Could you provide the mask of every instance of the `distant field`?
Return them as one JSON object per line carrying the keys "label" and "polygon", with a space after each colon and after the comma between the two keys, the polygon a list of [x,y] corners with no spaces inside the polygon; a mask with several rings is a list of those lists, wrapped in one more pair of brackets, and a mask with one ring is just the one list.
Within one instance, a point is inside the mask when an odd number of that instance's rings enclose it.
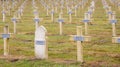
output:
{"label": "distant field", "polygon": [[[112,27],[108,20],[108,18],[102,4],[102,1],[100,0],[95,0],[97,1],[95,7],[96,5],[95,11],[93,14],[93,21],[91,26],[89,23],[89,36],[92,36],[92,41],[90,42],[82,42],[83,50],[84,63],[77,62],[76,59],[76,53],[77,49],[76,42],[70,40],[70,35],[76,35],[76,26],[82,26],[84,29],[84,24],[82,21],[84,17],[84,13],[88,10],[89,5],[92,0],[89,0],[87,4],[85,5],[84,9],[80,8],[77,11],[77,16],[74,16],[74,12],[72,15],[72,22],[70,25],[69,20],[69,16],[66,12],[66,8],[63,10],[64,14],[63,13],[63,18],[65,18],[65,22],[63,24],[63,35],[59,35],[59,25],[57,21],[52,22],[51,20],[51,16],[46,16],[46,11],[40,3],[39,0],[35,0],[36,4],[36,5],[38,8],[39,13],[39,17],[44,19],[38,24],[45,26],[47,30],[47,39],[48,51],[49,59],[47,60],[39,60],[35,59],[34,52],[34,39],[35,25],[33,20],[34,18],[32,4],[32,0],[28,0],[25,6],[23,7],[25,7],[22,18],[21,19],[17,24],[17,34],[12,34],[9,40],[9,44],[10,54],[11,58],[5,58],[3,55],[3,40],[0,34],[0,67],[119,67],[120,65],[120,44],[113,44],[112,41]],[[18,8],[19,5],[23,3],[24,0],[21,0],[17,5],[15,9],[11,11],[12,15],[9,16],[7,13],[6,17],[6,21],[4,23],[2,20],[2,14],[0,14],[0,33],[3,33],[3,27],[7,24],[9,25],[10,33],[13,33],[13,24],[11,20],[12,16],[13,18],[14,13]],[[109,0],[105,0],[112,6],[111,10],[116,11],[116,17],[118,21],[118,22],[116,25],[117,32],[117,36],[119,36],[120,34],[120,11],[115,5],[111,4]],[[57,19],[59,15],[59,11],[61,10],[58,10],[58,13],[55,14],[55,19]],[[0,11],[2,11],[2,6],[1,6],[0,7]],[[1,5],[3,4],[1,2],[0,5]],[[78,0],[80,1],[82,0]]]}

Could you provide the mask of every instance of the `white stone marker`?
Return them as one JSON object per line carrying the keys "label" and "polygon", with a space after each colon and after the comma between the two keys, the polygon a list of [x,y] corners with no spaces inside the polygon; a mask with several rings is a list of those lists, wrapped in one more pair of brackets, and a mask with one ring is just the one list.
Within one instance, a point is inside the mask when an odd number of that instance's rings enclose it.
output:
{"label": "white stone marker", "polygon": [[4,56],[8,56],[9,54],[9,50],[8,41],[10,37],[8,26],[7,24],[4,28],[4,34],[2,34],[2,38],[4,39]]}
{"label": "white stone marker", "polygon": [[17,19],[18,18],[14,17],[13,16],[12,21],[14,25],[14,34],[18,33],[17,32],[16,28],[17,26],[16,27]]}
{"label": "white stone marker", "polygon": [[61,14],[60,12],[58,21],[59,23],[60,30],[60,34],[61,36],[63,32],[62,28],[62,24],[64,21],[62,18]]}
{"label": "white stone marker", "polygon": [[47,59],[48,57],[48,48],[46,42],[46,33],[47,31],[45,27],[43,26],[41,26],[37,28],[35,32],[35,54],[36,58],[41,59]]}

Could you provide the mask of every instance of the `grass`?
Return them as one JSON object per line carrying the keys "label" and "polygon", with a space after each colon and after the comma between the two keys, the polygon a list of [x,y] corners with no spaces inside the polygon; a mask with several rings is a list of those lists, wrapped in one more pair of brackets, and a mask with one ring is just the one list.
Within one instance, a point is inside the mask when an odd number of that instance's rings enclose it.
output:
{"label": "grass", "polygon": [[[92,36],[92,41],[90,42],[86,42],[82,43],[84,56],[83,54],[84,60],[85,61],[84,63],[80,63],[76,61],[76,42],[72,41],[70,41],[70,36],[68,35],[76,35],[76,26],[82,26],[84,29],[84,23],[80,21],[82,21],[84,17],[84,12],[86,12],[90,3],[91,2],[87,3],[87,4],[84,9],[79,8],[77,13],[78,15],[76,18],[73,13],[73,16],[72,14],[73,21],[70,25],[68,17],[68,15],[64,9],[64,13],[66,13],[62,16],[65,18],[65,22],[63,24],[63,36],[59,35],[59,25],[56,21],[54,22],[51,21],[51,16],[46,16],[46,14],[45,10],[42,10],[41,7],[42,7],[41,4],[39,4],[38,0],[36,0],[37,6],[38,6],[40,10],[39,11],[40,18],[44,18],[43,19],[39,24],[45,26],[47,30],[47,37],[48,51],[49,59],[47,60],[40,60],[34,59],[34,39],[35,25],[33,19],[34,17],[32,8],[31,1],[28,1],[25,7],[24,14],[22,17],[21,22],[18,22],[17,25],[17,34],[12,34],[10,39],[9,40],[9,45],[11,58],[8,59],[4,58],[3,53],[3,40],[4,39],[0,38],[0,67],[84,67],[119,67],[120,65],[120,44],[114,44],[111,42],[112,38],[112,28],[107,19],[107,17],[105,11],[102,6],[101,0],[98,0],[96,3],[96,8],[94,13],[93,14],[93,25],[89,25],[89,35]],[[13,33],[13,24],[11,21],[11,17],[12,19],[13,15],[9,16],[7,14],[6,19],[7,17],[6,22],[2,22],[2,15],[0,15],[0,33],[3,33],[3,28],[5,24],[9,24],[10,33]],[[120,13],[118,9],[113,8],[113,5],[107,0],[108,3],[112,6],[112,10],[115,10],[116,12],[118,21],[120,20],[120,16],[119,18]],[[117,33],[119,37],[120,33],[119,28],[120,25],[119,21],[116,25]],[[57,19],[59,14],[58,13],[55,15],[55,19]],[[13,10],[12,15],[14,12]],[[17,6],[16,9],[18,8]]]}

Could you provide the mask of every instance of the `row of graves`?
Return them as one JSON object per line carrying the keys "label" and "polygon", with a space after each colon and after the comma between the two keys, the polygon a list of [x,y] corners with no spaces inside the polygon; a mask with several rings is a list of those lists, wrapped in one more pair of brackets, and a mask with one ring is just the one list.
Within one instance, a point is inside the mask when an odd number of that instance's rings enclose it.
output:
{"label": "row of graves", "polygon": [[105,9],[108,19],[109,23],[110,22],[112,26],[112,43],[120,43],[120,37],[117,37],[116,30],[116,25],[118,21],[117,22],[116,16],[116,12],[114,10],[113,12],[110,5],[109,7],[109,4],[105,1],[107,0],[102,0],[103,6],[104,10]]}
{"label": "row of graves", "polygon": [[[35,0],[32,1],[33,9],[34,18],[35,26],[35,31],[36,29],[35,34],[35,52],[36,58],[41,59],[47,59],[48,57],[48,50],[46,42],[46,33],[47,31],[44,26],[40,26],[39,28],[39,22],[43,19],[39,18],[39,16],[38,11],[35,2],[36,4]],[[77,41],[77,60],[81,62],[83,62],[82,51],[82,47],[81,42],[85,40],[86,41],[91,41],[91,37],[90,36],[83,36],[82,32],[82,28],[81,26],[77,26],[77,35],[73,35],[71,36],[74,41]],[[21,6],[19,7],[18,11],[15,12],[13,18],[11,19],[12,21],[14,26],[14,30],[13,34],[17,34],[16,25],[17,22],[19,22],[17,21],[21,19],[21,17],[23,14],[24,7],[27,1],[28,0],[25,0]],[[10,37],[9,28],[7,24],[4,28],[4,34],[2,34],[2,38],[4,39],[4,56],[7,56],[5,57],[9,56],[8,41]],[[91,5],[89,10],[87,10],[89,11],[85,13],[85,16],[83,21],[85,24],[85,34],[87,35],[88,33],[88,22],[91,22],[90,17],[91,19],[91,15],[94,9],[94,7],[95,6]],[[62,24],[64,21],[62,18],[62,13],[60,13],[59,16],[58,20],[60,27],[60,35],[62,35]],[[70,23],[72,18],[71,17],[71,15],[72,13],[70,9],[68,13],[70,16]],[[51,20],[53,21],[53,11],[51,17],[52,19]]]}
{"label": "row of graves", "polygon": [[[11,36],[17,33],[17,30],[16,27],[17,27],[17,22],[20,22],[21,18],[23,14],[23,11],[24,11],[24,6],[25,6],[28,0],[25,0],[25,1],[21,2],[22,4],[18,4],[20,1],[18,0],[18,1],[13,1],[12,4],[10,4],[11,2],[9,0],[6,0],[6,1],[2,1],[3,4],[2,5],[3,5],[3,10],[2,10],[2,20],[3,22],[6,23],[6,19],[8,19],[8,18],[6,18],[6,16],[14,16],[10,19],[12,23],[13,22],[13,29],[14,30],[13,33],[11,33],[9,32],[9,25],[7,24],[4,26],[4,33],[2,34],[2,37],[4,41],[4,56],[8,56],[9,55],[9,46],[8,43],[10,36]],[[5,9],[8,7],[10,10]],[[4,5],[6,3],[7,5]],[[18,7],[17,9],[16,7]],[[14,11],[16,9],[16,11]],[[14,14],[12,15],[12,14]],[[17,5],[18,4],[18,5]],[[9,6],[9,7],[8,6]]]}
{"label": "row of graves", "polygon": [[[82,2],[80,1],[80,2],[77,2],[75,1],[75,3],[71,1],[66,0],[64,1],[64,0],[61,0],[61,1],[56,1],[55,2],[53,1],[52,3],[49,3],[50,1],[47,2],[44,2],[43,0],[40,0],[41,5],[41,3],[46,12],[46,16],[51,16],[51,20],[52,22],[57,21],[55,17],[55,14],[58,14],[59,15],[61,14],[61,16],[63,18],[63,14],[68,14],[68,17],[66,18],[64,17],[64,20],[66,20],[68,18],[69,23],[72,23],[72,16],[74,14],[75,16],[77,16],[77,12],[79,8],[83,8],[87,4],[88,0],[82,1]],[[76,4],[75,4],[76,3]],[[72,4],[72,5],[71,5]]]}
{"label": "row of graves", "polygon": [[[12,16],[14,14],[18,14],[23,11],[19,8],[17,8],[21,5],[22,1],[17,0],[19,1],[8,1],[10,0],[3,1],[5,0],[1,1],[1,13],[0,13],[2,16],[2,22],[6,22],[7,17]],[[17,11],[15,10],[20,9]]]}
{"label": "row of graves", "polygon": [[120,10],[120,4],[119,0],[109,0],[112,5],[114,5],[114,7],[118,7]]}
{"label": "row of graves", "polygon": [[[51,3],[51,0],[39,0],[39,2],[42,6],[46,12],[46,16],[50,16],[51,17],[51,21],[53,22],[55,21],[59,23],[59,35],[63,36],[63,22],[67,22],[65,20],[65,18],[63,18],[64,13],[67,13],[68,13],[69,17],[69,23],[72,23],[72,15],[74,12],[75,16],[79,15],[77,14],[78,8],[82,8],[83,9],[88,2],[88,0],[83,0],[79,2],[79,0],[74,1],[66,0],[53,0]],[[89,25],[90,23],[91,25],[94,20],[93,16],[96,6],[95,8],[95,4],[97,1],[92,0],[90,3],[90,4],[87,11],[84,12],[84,19],[83,17],[82,21],[84,24],[84,29],[85,33],[83,35],[83,27],[81,26],[77,26],[76,29],[76,35],[70,35],[70,39],[77,42],[77,61],[79,62],[83,62],[83,50],[82,43],[87,42],[91,42],[92,38],[92,36],[90,36],[88,31],[89,31]],[[39,23],[43,20],[44,22],[44,18],[40,18],[39,15],[40,15],[39,12],[38,8],[36,4],[37,3],[36,0],[32,0],[33,15],[34,16],[33,20],[35,23],[35,34],[34,45],[34,49],[35,55],[37,59],[48,59],[48,46],[46,42],[47,42],[46,37],[47,30],[43,25],[39,26]],[[11,18],[11,22],[12,20],[14,27],[13,25],[14,30],[12,34],[9,33],[9,28],[7,24],[4,28],[4,34],[3,32],[2,37],[4,41],[4,56],[8,57],[9,55],[9,50],[8,41],[11,35],[16,34],[17,34],[17,28],[16,30],[17,25],[17,21],[18,23],[21,19],[22,21],[22,17],[24,14],[25,6],[27,6],[26,3],[30,0],[26,0],[18,7],[17,11],[14,12],[13,18]],[[120,37],[117,37],[116,34],[116,30],[115,25],[117,22],[116,16],[115,12],[111,10],[111,7],[107,4],[106,0],[102,0],[103,5],[105,10],[106,10],[106,14],[108,15],[108,20],[112,25],[112,31],[113,35],[112,40],[113,43],[120,43]],[[5,22],[5,17],[6,13],[2,13],[3,15],[3,22]],[[54,16],[56,12],[59,16],[56,20]],[[5,7],[4,7],[3,11],[5,11]],[[16,0],[14,3],[15,6],[16,2]],[[7,5],[3,5],[5,6]],[[66,12],[65,11],[66,8]]]}

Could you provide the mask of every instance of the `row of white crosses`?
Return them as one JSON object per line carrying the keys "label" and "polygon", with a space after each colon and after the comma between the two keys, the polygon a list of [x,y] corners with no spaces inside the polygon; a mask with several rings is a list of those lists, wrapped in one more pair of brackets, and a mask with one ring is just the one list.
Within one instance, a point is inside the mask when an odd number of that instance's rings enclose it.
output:
{"label": "row of white crosses", "polygon": [[[92,22],[90,21],[91,19],[91,15],[93,11],[87,11],[89,12],[85,13],[85,17],[83,21],[84,23],[85,21],[85,35],[89,34],[88,33],[88,22]],[[58,23],[59,21],[59,25],[60,29],[59,27],[60,31],[60,35],[62,35],[63,31],[62,28],[62,24],[64,21],[64,19],[62,17],[62,13],[60,13],[59,16]],[[71,19],[72,15],[71,17],[72,11],[69,11],[70,17],[69,15],[70,19],[69,17],[70,21],[71,23]],[[95,7],[94,5],[93,7]]]}
{"label": "row of white crosses", "polygon": [[2,9],[2,19],[4,23],[5,21],[5,15],[6,13],[5,8],[5,4],[3,0]]}
{"label": "row of white crosses", "polygon": [[106,1],[107,0],[102,0],[103,6],[106,11],[106,12],[108,15],[108,19],[112,24],[113,31],[112,29],[113,33],[112,36],[116,36],[115,31],[115,25],[116,21],[115,16],[115,12],[112,11],[110,5],[109,7]]}
{"label": "row of white crosses", "polygon": [[[71,8],[71,9],[74,9],[75,8],[75,9],[82,5],[82,2],[80,2],[78,1],[78,5],[75,5],[73,6],[74,2],[72,1],[71,2],[69,0],[66,0],[66,1],[62,0],[61,1],[56,1],[55,3],[52,3],[52,5],[50,5],[51,7],[49,8],[54,9],[55,12],[57,13],[58,7],[60,9],[60,13],[63,13],[63,10],[66,7],[67,8],[67,14],[69,10]],[[45,6],[48,7],[49,5],[47,5],[43,0],[40,0],[41,3],[42,3],[42,5],[45,7]],[[59,7],[56,6],[56,3],[59,5]],[[87,0],[83,1],[84,4]],[[53,2],[54,2],[54,1]],[[70,2],[70,3],[69,3]],[[73,3],[73,4],[72,3]],[[71,6],[72,5],[72,6]],[[48,9],[47,10],[48,10]]]}
{"label": "row of white crosses", "polygon": [[36,29],[39,27],[39,23],[42,19],[39,18],[39,13],[37,9],[38,7],[37,8],[35,0],[32,0],[33,10],[34,16],[35,28]]}
{"label": "row of white crosses", "polygon": [[16,12],[14,15],[12,19],[11,19],[13,23],[14,27],[13,30],[15,31],[12,33],[16,34],[17,32],[17,28],[16,30],[17,24],[16,24],[19,18],[20,21],[22,14],[23,16],[23,10],[25,6],[25,4],[26,4],[28,0],[25,0],[18,10],[17,12],[19,12],[20,9],[20,13],[18,13],[18,17],[16,16]]}
{"label": "row of white crosses", "polygon": [[116,13],[114,12],[112,13],[112,17],[110,21],[110,22],[112,25],[112,43],[120,43],[120,37],[117,37],[116,31],[116,27],[115,26],[117,22],[116,15]]}
{"label": "row of white crosses", "polygon": [[[9,56],[9,48],[8,41],[10,37],[9,29],[8,25],[5,25],[4,30],[4,34],[3,32],[2,37],[4,41],[4,56],[7,56],[5,57]],[[12,20],[14,24],[14,35],[16,32],[16,23],[17,19],[15,18],[16,17],[12,18]]]}
{"label": "row of white crosses", "polygon": [[85,12],[84,16],[84,20],[83,21],[85,25],[85,36],[83,36],[82,31],[82,27],[81,26],[77,26],[77,35],[75,35],[73,36],[72,34],[72,39],[75,41],[77,41],[77,61],[79,62],[83,62],[83,51],[82,44],[83,40],[85,42],[90,42],[91,40],[91,36],[88,36],[88,23],[91,22],[91,16],[92,18],[91,14],[94,12],[95,8],[95,3],[96,2],[92,1],[90,7],[87,12]]}
{"label": "row of white crosses", "polygon": [[90,7],[89,7],[87,12],[84,13],[84,20],[83,21],[85,25],[85,35],[89,34],[88,33],[88,23],[93,21],[92,20],[91,17],[92,19],[92,15],[95,9],[95,3],[96,2],[92,1]]}
{"label": "row of white crosses", "polygon": [[[87,0],[80,2],[77,5],[74,5],[74,7],[73,6],[72,7],[68,5],[72,5],[70,3],[67,2],[64,3],[64,0],[61,0],[60,3],[57,3],[57,2],[59,2],[59,1],[55,2],[55,5],[56,3],[60,5],[60,7],[59,8],[60,8],[60,13],[63,14],[63,8],[65,8],[66,7],[67,8],[67,12],[69,14],[69,21],[71,23],[72,22],[72,13],[74,13],[72,12],[72,9],[75,9],[75,17],[77,12],[76,11],[78,7],[82,5],[82,2],[85,3]],[[51,9],[50,13],[51,13],[51,19],[53,21],[53,17],[55,12],[57,12],[57,10],[56,9],[59,9],[57,8],[58,6],[56,6],[54,7],[54,5],[53,4],[50,6],[46,4],[43,0],[40,0],[40,3],[42,3],[43,6],[46,8],[46,11],[47,11],[47,16],[48,16],[49,9]],[[64,6],[66,6],[64,7]],[[67,1],[67,0],[66,1]],[[54,2],[54,1],[53,1]],[[73,3],[73,2],[72,2]],[[43,3],[44,3],[44,4]],[[66,4],[66,5],[65,5]]]}
{"label": "row of white crosses", "polygon": [[90,21],[87,22],[92,22],[92,14],[94,13],[95,9],[95,1],[91,1],[90,7],[88,7],[88,12],[87,10],[88,18],[86,18]]}
{"label": "row of white crosses", "polygon": [[[45,53],[47,53],[47,49],[49,49],[45,47],[48,47],[44,44],[46,43],[45,38],[45,32],[41,34],[43,35],[40,35],[40,30],[42,31],[45,31],[45,28],[43,27],[41,27],[41,30],[40,27],[38,28],[37,29],[35,33],[36,37],[35,35],[35,54],[38,59],[44,59],[48,58],[48,54]],[[82,34],[82,27],[79,27],[78,25],[77,30],[77,36],[74,37],[74,40],[77,41],[77,61],[79,62],[83,62],[83,56],[82,51],[83,53],[82,48],[81,42],[85,39],[84,38]],[[60,29],[60,35],[62,35],[62,22],[64,22],[64,21],[61,16],[62,14],[61,12],[59,15],[58,23],[59,21]],[[43,28],[43,29],[42,30],[42,28]],[[46,48],[46,49],[45,50],[45,48]]]}
{"label": "row of white crosses", "polygon": [[[58,18],[60,32],[59,32],[61,36],[63,32],[62,28],[62,24],[64,21],[64,19],[62,17],[62,13],[59,14],[59,20]],[[85,20],[84,18],[85,21],[83,22],[90,22],[90,14],[89,13],[85,13]],[[72,18],[72,14],[71,16],[72,12],[70,9],[68,13],[69,13],[69,18],[71,23],[72,19],[71,21]],[[85,34],[89,33],[87,31],[87,23],[85,23]]]}
{"label": "row of white crosses", "polygon": [[6,12],[5,7],[7,4],[6,5],[4,0],[2,2],[2,13],[1,11],[2,15],[2,19],[4,23],[5,22]]}
{"label": "row of white crosses", "polygon": [[103,7],[105,10],[108,16],[108,20],[111,20],[112,10],[111,11],[111,6],[109,6],[106,0],[102,0]]}
{"label": "row of white crosses", "polygon": [[28,0],[25,0],[21,5],[18,10],[17,12],[18,18],[19,19],[21,19],[21,17],[23,14],[24,9]]}
{"label": "row of white crosses", "polygon": [[49,16],[49,11],[50,7],[42,0],[39,0],[40,4],[43,6],[46,11],[46,16]]}
{"label": "row of white crosses", "polygon": [[84,1],[83,1],[76,5],[74,6],[76,7],[71,6],[73,7],[71,8],[67,6],[69,17],[69,21],[71,24],[72,20],[72,13],[73,13],[72,9],[75,9],[74,14],[75,12],[75,16],[77,16],[77,9],[80,5],[84,5],[82,3],[88,2],[86,1],[88,0]]}
{"label": "row of white crosses", "polygon": [[77,12],[78,8],[82,8],[83,9],[88,2],[88,0],[82,0],[80,3],[78,0],[78,4],[75,5],[73,9],[74,9],[74,13],[76,17],[77,16]]}
{"label": "row of white crosses", "polygon": [[107,0],[104,0],[102,2],[105,9],[107,9],[105,10],[109,12],[107,12],[109,20],[109,21],[112,25],[112,43],[120,43],[120,37],[117,37],[116,32],[116,27],[115,26],[117,22],[116,15],[115,11],[112,11],[110,5],[109,7],[106,1]]}
{"label": "row of white crosses", "polygon": [[82,9],[85,7],[89,0],[82,0],[82,7],[81,5]]}
{"label": "row of white crosses", "polygon": [[[60,29],[60,32],[59,32],[61,36],[63,34],[63,30],[62,30],[62,23],[64,22],[64,19],[62,18],[62,12],[59,13],[59,19],[58,19],[58,22],[59,22],[59,29]],[[72,14],[72,11],[69,9],[68,14],[69,14],[69,19],[71,23],[72,15],[71,14]],[[87,20],[90,20],[90,17],[91,15],[90,15],[92,12],[89,11],[88,14],[87,14],[89,18],[87,18]],[[45,8],[47,5],[41,0],[42,5],[44,5]],[[81,5],[81,2],[78,5],[75,5],[75,7],[74,8],[76,8],[76,6],[77,6],[77,9],[79,5]],[[93,8],[95,5],[94,4],[91,4]],[[53,15],[54,13],[51,14]],[[44,4],[43,3],[44,3]],[[94,6],[93,5],[94,5]],[[93,9],[92,9],[93,10]],[[53,12],[53,11],[52,11]],[[53,18],[52,18],[53,19]],[[86,26],[85,27],[86,27]]]}
{"label": "row of white crosses", "polygon": [[[46,33],[47,31],[44,26],[39,26],[41,27],[37,27],[35,33],[35,54],[36,58],[41,59],[47,59],[48,57],[48,48],[46,42]],[[77,61],[79,62],[83,62],[83,54],[81,42],[84,41],[84,38],[82,34],[82,27],[78,26],[77,29],[77,36],[74,37],[74,40],[77,41]],[[8,26],[5,26],[5,31],[3,35],[2,35],[4,39],[4,55],[7,56],[8,54],[8,49],[7,51],[8,45],[6,45],[9,37],[10,37],[8,29]],[[61,19],[61,14],[59,17],[60,26],[62,25],[60,24],[64,21],[62,20]],[[16,21],[16,19],[11,19],[14,21]]]}
{"label": "row of white crosses", "polygon": [[[7,24],[4,28],[4,34],[3,32],[2,37],[4,40],[4,56],[7,56],[5,57],[9,56],[9,48],[8,41],[10,37],[10,35],[8,26]],[[14,25],[14,35],[16,32],[16,25],[17,19],[15,15],[14,16],[12,19],[12,21]],[[21,6],[25,6],[24,5],[27,1],[28,0],[24,1],[23,5]]]}
{"label": "row of white crosses", "polygon": [[120,1],[118,0],[109,0],[112,5],[117,6],[117,3]]}
{"label": "row of white crosses", "polygon": [[11,2],[15,5],[13,6],[14,5],[10,5],[10,1],[8,0],[5,1],[3,0],[2,9],[4,10],[2,10],[3,22],[5,22],[6,14],[9,13],[7,14],[11,15],[11,9],[15,7],[17,3],[16,4],[17,0],[16,2],[14,1]]}
{"label": "row of white crosses", "polygon": [[[4,34],[3,32],[2,37],[4,41],[4,56],[8,57],[9,55],[9,48],[8,41],[10,37],[9,28],[7,24],[4,28]],[[14,35],[16,32],[16,25],[17,19],[15,15],[14,16],[12,19],[12,21],[14,25]],[[24,5],[27,1],[28,0],[25,0],[24,3]]]}

